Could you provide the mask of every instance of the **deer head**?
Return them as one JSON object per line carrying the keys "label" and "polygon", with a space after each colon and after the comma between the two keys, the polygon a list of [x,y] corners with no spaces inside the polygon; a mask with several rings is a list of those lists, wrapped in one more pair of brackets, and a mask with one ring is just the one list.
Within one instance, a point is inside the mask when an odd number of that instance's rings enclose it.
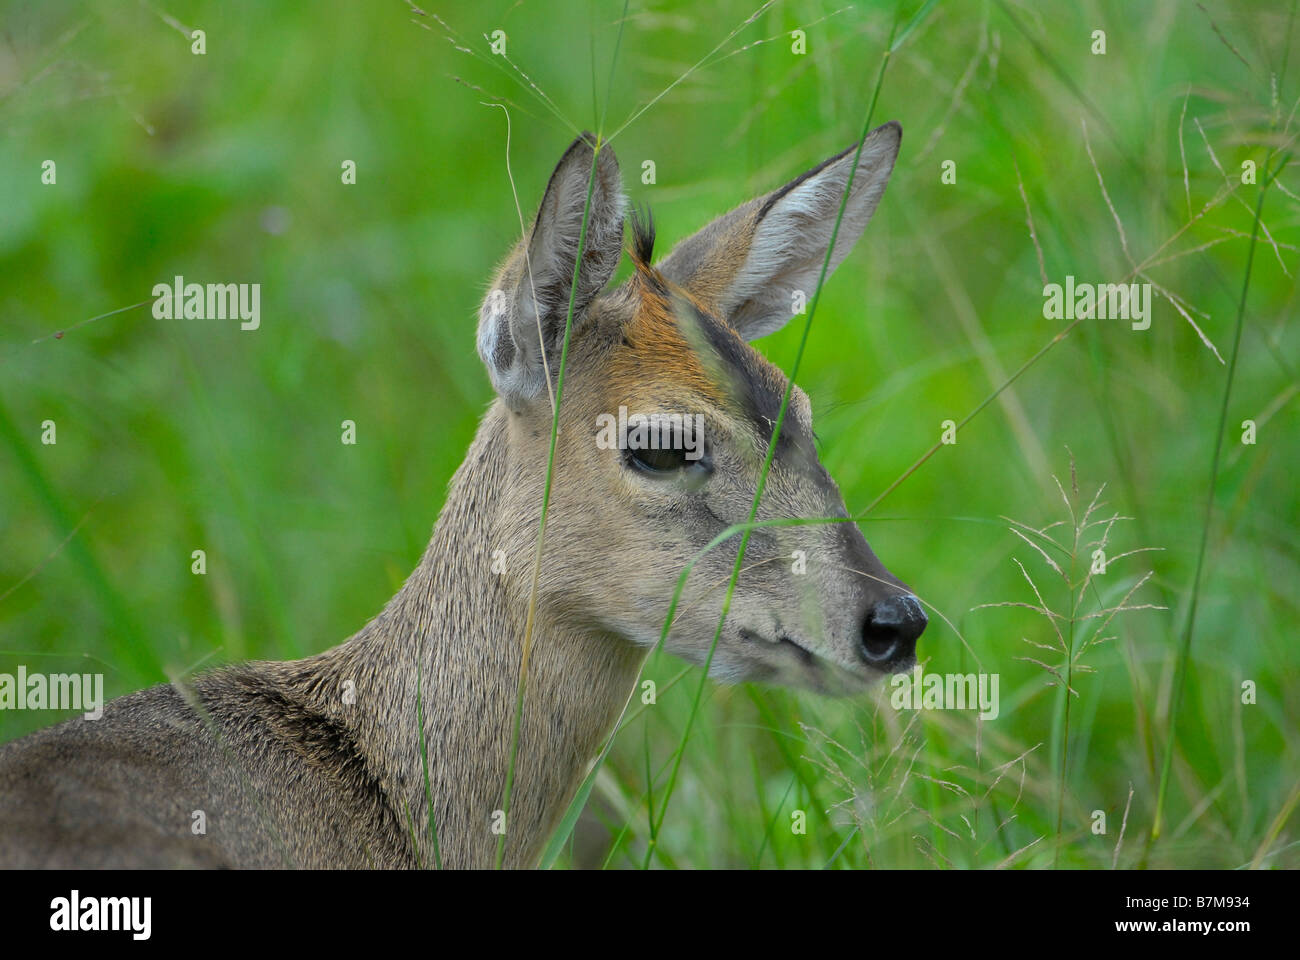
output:
{"label": "deer head", "polygon": [[[654,264],[654,229],[648,218],[632,216],[634,273],[621,286],[606,288],[622,256],[626,205],[614,152],[585,133],[570,146],[554,170],[532,229],[501,268],[481,309],[477,347],[509,419],[505,514],[515,547],[528,552],[535,542],[550,441],[554,397],[564,368],[550,508],[538,595],[540,614],[559,627],[607,634],[610,643],[656,644],[682,570],[723,530],[747,520],[789,380],[748,343],[783,326],[814,293],[846,188],[850,190],[829,267],[833,271],[860,237],[883,194],[900,146],[901,127],[892,122],[801,176],[715,220]],[[854,522],[825,522],[754,527],[710,668],[717,680],[783,683],[835,694],[857,690],[888,672],[909,668],[927,617],[908,588],[881,564]],[[794,386],[755,519],[848,517],[842,495],[816,455],[809,398]],[[708,657],[742,538],[738,533],[702,555],[687,580],[665,646],[670,652],[699,665]]]}

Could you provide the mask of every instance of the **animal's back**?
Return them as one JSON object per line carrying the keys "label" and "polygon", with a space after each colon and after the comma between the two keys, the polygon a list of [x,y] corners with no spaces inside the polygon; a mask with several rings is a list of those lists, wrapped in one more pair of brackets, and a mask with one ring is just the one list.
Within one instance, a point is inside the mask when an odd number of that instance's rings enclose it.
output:
{"label": "animal's back", "polygon": [[348,733],[328,717],[314,712],[284,684],[271,665],[251,664],[197,678],[193,687],[202,716],[172,686],[158,686],[108,702],[99,720],[77,718],[0,747],[0,867],[94,868],[99,867],[367,867],[408,865],[408,850],[378,782],[368,778]]}

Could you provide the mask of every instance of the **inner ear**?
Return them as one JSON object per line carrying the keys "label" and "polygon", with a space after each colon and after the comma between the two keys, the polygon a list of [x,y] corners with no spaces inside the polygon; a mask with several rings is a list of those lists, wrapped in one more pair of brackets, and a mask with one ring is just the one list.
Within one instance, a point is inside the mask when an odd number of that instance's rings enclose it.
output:
{"label": "inner ear", "polygon": [[880,200],[893,169],[901,140],[901,126],[893,121],[873,130],[860,145],[855,143],[770,194],[754,199],[720,218],[678,246],[660,266],[661,272],[729,322],[744,339],[752,340],[782,327],[798,309],[800,301],[812,301],[842,203],[843,212],[826,276],[842,262],[862,234]]}
{"label": "inner ear", "polygon": [[[621,188],[619,165],[611,147],[603,146],[592,162],[597,142],[591,133],[584,133],[569,146],[550,178],[529,237],[527,257],[532,283],[539,295],[547,294],[542,318],[563,312],[566,318],[572,292],[575,310],[584,309],[609,281],[621,256],[626,201]],[[583,261],[575,279],[574,268],[581,245]]]}
{"label": "inner ear", "polygon": [[478,350],[497,392],[512,409],[519,409],[545,395],[547,374],[554,378],[566,326],[572,314],[575,330],[583,313],[608,282],[622,254],[624,203],[617,160],[608,145],[599,148],[592,134],[583,134],[572,143],[554,169],[527,240],[521,241],[499,271],[480,310]]}

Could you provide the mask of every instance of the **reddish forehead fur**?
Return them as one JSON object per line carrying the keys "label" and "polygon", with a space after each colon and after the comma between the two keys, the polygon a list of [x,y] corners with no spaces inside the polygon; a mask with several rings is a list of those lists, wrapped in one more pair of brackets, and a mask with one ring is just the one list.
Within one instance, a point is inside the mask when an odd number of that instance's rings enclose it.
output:
{"label": "reddish forehead fur", "polygon": [[659,392],[658,388],[668,388],[678,395],[683,391],[691,392],[715,404],[720,404],[727,391],[714,379],[682,332],[674,316],[670,295],[674,294],[700,307],[688,292],[672,286],[649,265],[635,261],[637,270],[637,309],[631,320],[624,324],[622,343],[614,352],[609,368],[610,385],[619,395],[628,396],[647,391]]}
{"label": "reddish forehead fur", "polygon": [[[712,314],[696,293],[672,283],[633,254],[636,272],[628,288],[635,307],[630,318],[622,322],[604,373],[609,402],[693,407],[706,404],[752,422],[758,435],[766,437],[775,423],[787,384],[784,374],[745,342],[724,323],[708,319]],[[701,316],[703,327],[698,331],[682,328],[682,314]]]}

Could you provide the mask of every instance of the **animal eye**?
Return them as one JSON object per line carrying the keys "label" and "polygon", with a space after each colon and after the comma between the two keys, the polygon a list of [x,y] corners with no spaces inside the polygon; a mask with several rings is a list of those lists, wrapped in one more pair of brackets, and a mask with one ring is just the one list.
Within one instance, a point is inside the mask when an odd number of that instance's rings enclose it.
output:
{"label": "animal eye", "polygon": [[645,473],[662,474],[674,472],[685,468],[696,462],[687,458],[685,448],[670,448],[666,449],[628,449],[628,463]]}
{"label": "animal eye", "polygon": [[[601,430],[606,432],[617,426],[617,446],[621,449],[623,466],[649,478],[684,483],[687,489],[697,489],[713,471],[704,440],[704,418],[702,414],[656,413],[626,415],[625,408],[620,406],[616,425],[611,414]],[[611,434],[603,434],[606,443],[616,438]]]}

